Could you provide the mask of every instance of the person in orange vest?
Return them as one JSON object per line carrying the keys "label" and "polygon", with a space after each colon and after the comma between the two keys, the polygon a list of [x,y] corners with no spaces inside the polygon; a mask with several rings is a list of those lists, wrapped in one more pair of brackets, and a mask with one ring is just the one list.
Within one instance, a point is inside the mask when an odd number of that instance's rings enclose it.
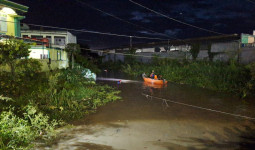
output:
{"label": "person in orange vest", "polygon": [[156,79],[158,79],[157,75],[154,75],[154,79],[158,80]]}

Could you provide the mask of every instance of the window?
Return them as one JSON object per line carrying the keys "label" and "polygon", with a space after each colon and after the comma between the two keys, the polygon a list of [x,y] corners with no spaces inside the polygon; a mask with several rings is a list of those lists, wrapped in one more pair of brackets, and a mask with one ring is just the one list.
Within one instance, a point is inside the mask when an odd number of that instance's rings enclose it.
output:
{"label": "window", "polygon": [[54,39],[54,44],[56,45],[65,46],[65,37],[59,36],[55,36]]}
{"label": "window", "polygon": [[48,54],[43,54],[45,55],[41,54],[40,55],[40,59],[48,59]]}
{"label": "window", "polygon": [[51,43],[51,41],[52,37],[50,36],[46,36],[46,37],[49,41],[50,45]]}
{"label": "window", "polygon": [[3,13],[0,13],[0,31],[3,32],[7,32],[7,15]]}

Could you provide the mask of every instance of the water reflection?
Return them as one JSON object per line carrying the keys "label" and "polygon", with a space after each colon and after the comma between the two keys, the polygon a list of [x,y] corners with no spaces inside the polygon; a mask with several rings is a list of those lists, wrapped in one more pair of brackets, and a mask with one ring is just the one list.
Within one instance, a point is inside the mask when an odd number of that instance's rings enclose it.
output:
{"label": "water reflection", "polygon": [[167,87],[167,84],[155,84],[148,82],[144,82],[143,85],[145,87],[159,88],[162,88]]}

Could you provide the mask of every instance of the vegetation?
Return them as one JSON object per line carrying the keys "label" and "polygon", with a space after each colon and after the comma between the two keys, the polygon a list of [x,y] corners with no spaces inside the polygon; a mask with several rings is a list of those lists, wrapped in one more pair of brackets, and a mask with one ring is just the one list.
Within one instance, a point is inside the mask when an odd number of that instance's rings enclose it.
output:
{"label": "vegetation", "polygon": [[136,56],[135,55],[136,49],[132,48],[125,54],[125,63],[129,64],[133,64],[137,63]]}
{"label": "vegetation", "polygon": [[8,40],[7,40],[4,42],[0,42],[0,65],[5,65],[5,64],[9,65],[11,69],[12,77],[14,78],[15,76],[16,60],[19,59],[23,58],[28,57],[30,52],[28,50],[30,46],[30,45],[25,43],[21,40],[17,40],[17,39],[12,38]]}
{"label": "vegetation", "polygon": [[101,71],[96,64],[97,62],[97,60],[96,59],[90,60],[89,61],[88,56],[80,55],[76,55],[75,58],[77,65],[81,66],[82,67],[90,69],[92,72],[96,73],[100,73]]}
{"label": "vegetation", "polygon": [[[36,140],[37,139],[41,139],[48,140],[56,136],[54,128],[61,124],[55,120],[50,120],[50,118],[42,113],[38,111],[36,107],[30,104],[25,107],[24,107],[22,111],[22,115],[18,116],[18,115],[14,113],[16,111],[14,107],[7,111],[2,111],[0,117],[0,149],[28,149],[34,146],[31,142]],[[3,100],[7,98],[1,97],[0,96],[0,100]]]}
{"label": "vegetation", "polygon": [[199,53],[200,49],[200,44],[198,43],[194,43],[196,44],[192,44],[190,51],[191,54],[193,59],[196,60],[197,57]]}
{"label": "vegetation", "polygon": [[235,93],[239,95],[244,98],[245,97],[254,94],[255,84],[255,64],[247,66],[237,64],[233,59],[229,63],[204,61],[188,61],[184,60],[182,61],[166,59],[158,59],[155,57],[152,63],[148,64],[144,64],[140,63],[123,65],[123,72],[133,76],[140,76],[144,72],[148,73],[155,69],[156,74],[164,75],[162,76],[169,81],[170,81],[182,84],[188,84],[196,86],[224,92],[230,92]]}
{"label": "vegetation", "polygon": [[[119,92],[108,86],[97,85],[90,79],[85,79],[86,69],[82,67],[74,67],[73,69],[59,70],[52,72],[41,73],[40,70],[41,65],[38,61],[31,59],[23,59],[13,62],[16,68],[12,73],[6,72],[0,72],[0,149],[8,150],[9,149],[29,149],[33,147],[34,141],[43,140],[49,140],[55,137],[56,135],[55,129],[58,127],[71,120],[80,118],[89,113],[95,111],[97,107],[101,106],[109,102],[121,99],[117,96]],[[1,63],[5,58],[4,54],[5,48],[2,47],[8,47],[8,41],[6,45],[0,45],[0,49],[1,59]],[[21,53],[12,53],[14,58],[18,58]],[[24,50],[24,54],[28,54],[28,46]],[[22,43],[21,45],[26,45],[21,41],[16,41]],[[13,72],[15,75],[15,80],[13,77]]]}
{"label": "vegetation", "polygon": [[81,52],[80,47],[80,45],[75,43],[70,43],[66,45],[65,50],[65,52],[66,50],[71,57],[72,63],[72,70],[74,67],[74,62],[75,64],[74,56],[80,53]]}

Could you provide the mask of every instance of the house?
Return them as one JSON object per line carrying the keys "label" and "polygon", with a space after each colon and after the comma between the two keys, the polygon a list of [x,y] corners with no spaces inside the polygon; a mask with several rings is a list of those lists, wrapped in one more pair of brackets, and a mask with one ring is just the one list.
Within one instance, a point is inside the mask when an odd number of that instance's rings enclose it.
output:
{"label": "house", "polygon": [[26,12],[28,11],[28,7],[17,3],[6,0],[0,0],[0,34],[3,35],[7,35],[11,36],[20,37],[20,20],[24,19],[26,17],[21,15]]}
{"label": "house", "polygon": [[[28,43],[37,43],[31,45],[30,52],[31,50],[29,58],[38,59],[42,63],[42,67],[43,71],[65,68],[69,67],[68,66],[68,57],[67,52],[63,51],[66,44],[71,43],[76,43],[76,37],[71,34],[71,33],[63,31],[51,31],[42,33],[41,31],[24,31],[26,34],[21,35],[21,28],[20,21],[26,17],[22,15],[28,11],[28,7],[17,3],[6,0],[0,0],[0,37],[1,41],[13,37],[23,40]],[[27,35],[32,38],[22,38],[23,36]],[[39,32],[42,34],[37,33]]]}
{"label": "house", "polygon": [[68,55],[66,51],[64,51],[65,48],[67,44],[72,43],[77,43],[77,39],[76,36],[71,33],[67,31],[49,30],[48,31],[42,30],[31,30],[28,28],[30,27],[25,24],[23,24],[21,32],[21,36],[23,39],[27,39],[39,41],[38,43],[37,41],[37,46],[32,46],[30,50],[31,50],[31,52],[29,58],[39,59],[43,60],[44,58],[45,60],[50,59],[51,63],[58,63],[53,66],[58,66],[59,69],[68,67]]}

